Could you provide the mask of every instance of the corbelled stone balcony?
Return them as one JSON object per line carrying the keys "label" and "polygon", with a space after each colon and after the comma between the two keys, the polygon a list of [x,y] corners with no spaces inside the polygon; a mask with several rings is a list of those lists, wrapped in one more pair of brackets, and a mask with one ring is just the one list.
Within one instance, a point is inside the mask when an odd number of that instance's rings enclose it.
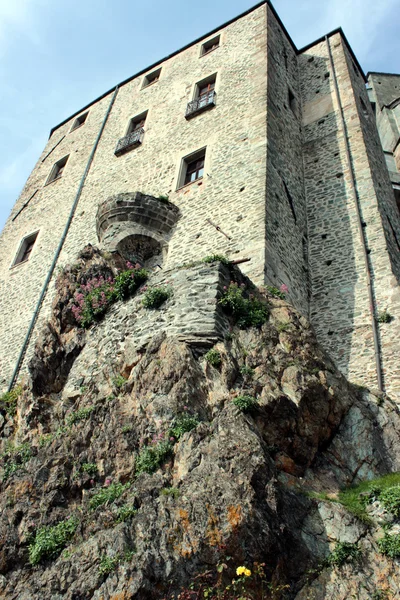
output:
{"label": "corbelled stone balcony", "polygon": [[166,249],[172,230],[180,215],[178,207],[166,200],[143,194],[139,192],[123,193],[112,196],[99,205],[96,219],[97,233],[100,243],[110,251],[117,251],[128,260],[138,262],[142,264],[150,258],[161,253]]}

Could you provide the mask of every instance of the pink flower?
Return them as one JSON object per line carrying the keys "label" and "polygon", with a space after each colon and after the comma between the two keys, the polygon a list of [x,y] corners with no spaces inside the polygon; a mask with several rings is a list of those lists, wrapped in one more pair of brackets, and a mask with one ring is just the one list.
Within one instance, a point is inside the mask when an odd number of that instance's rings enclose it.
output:
{"label": "pink flower", "polygon": [[172,443],[173,441],[174,443],[175,439],[174,437],[170,437],[169,439]]}
{"label": "pink flower", "polygon": [[110,485],[112,480],[110,479],[112,478],[106,478],[105,482],[105,486],[109,486]]}
{"label": "pink flower", "polygon": [[280,287],[280,291],[284,293],[287,293],[289,290],[288,286],[286,284],[282,284]]}
{"label": "pink flower", "polygon": [[92,479],[91,478],[90,483],[91,485],[95,485],[95,481]]}

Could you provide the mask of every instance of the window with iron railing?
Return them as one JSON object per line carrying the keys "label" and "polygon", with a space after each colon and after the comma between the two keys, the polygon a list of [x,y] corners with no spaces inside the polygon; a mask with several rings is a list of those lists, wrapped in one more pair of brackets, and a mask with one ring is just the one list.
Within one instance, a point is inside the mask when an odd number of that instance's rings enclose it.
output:
{"label": "window with iron railing", "polygon": [[196,89],[196,97],[192,101],[188,103],[186,110],[185,117],[188,119],[205,110],[214,106],[216,102],[215,81],[215,76],[207,81],[197,84]]}
{"label": "window with iron railing", "polygon": [[115,150],[115,154],[118,155],[122,154],[142,144],[144,135],[144,127],[147,115],[147,111],[132,119],[129,124],[128,130],[126,135],[118,141],[117,146]]}

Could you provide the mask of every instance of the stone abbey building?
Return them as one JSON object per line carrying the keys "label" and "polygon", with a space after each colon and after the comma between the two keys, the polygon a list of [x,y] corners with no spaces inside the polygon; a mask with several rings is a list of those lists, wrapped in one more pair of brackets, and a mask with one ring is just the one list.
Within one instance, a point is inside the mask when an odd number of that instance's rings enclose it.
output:
{"label": "stone abbey building", "polygon": [[400,75],[372,73],[366,79],[342,31],[338,29],[298,51],[269,2],[264,2],[122,83],[52,129],[50,137],[11,214],[0,239],[0,347],[1,388],[5,390],[25,369],[43,320],[48,316],[58,269],[73,260],[86,244],[98,245],[167,272],[184,263],[213,254],[225,254],[229,259],[250,258],[241,268],[257,285],[287,285],[289,299],[311,322],[320,341],[350,380],[385,391],[400,399],[400,172]]}

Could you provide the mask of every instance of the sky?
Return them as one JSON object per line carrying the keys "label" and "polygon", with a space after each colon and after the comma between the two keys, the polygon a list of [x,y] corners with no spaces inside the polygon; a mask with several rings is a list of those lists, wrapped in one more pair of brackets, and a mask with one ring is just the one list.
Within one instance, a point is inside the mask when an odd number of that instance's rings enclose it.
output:
{"label": "sky", "polygon": [[[196,3],[180,0],[146,0],[69,0],[65,2],[50,0],[0,0],[0,231],[3,226],[29,175],[46,143],[50,129],[120,82],[255,5],[257,0],[204,0]],[[272,2],[298,49],[338,27],[342,27],[364,71],[400,72],[400,41],[399,30],[400,0],[292,0],[276,0]]]}

